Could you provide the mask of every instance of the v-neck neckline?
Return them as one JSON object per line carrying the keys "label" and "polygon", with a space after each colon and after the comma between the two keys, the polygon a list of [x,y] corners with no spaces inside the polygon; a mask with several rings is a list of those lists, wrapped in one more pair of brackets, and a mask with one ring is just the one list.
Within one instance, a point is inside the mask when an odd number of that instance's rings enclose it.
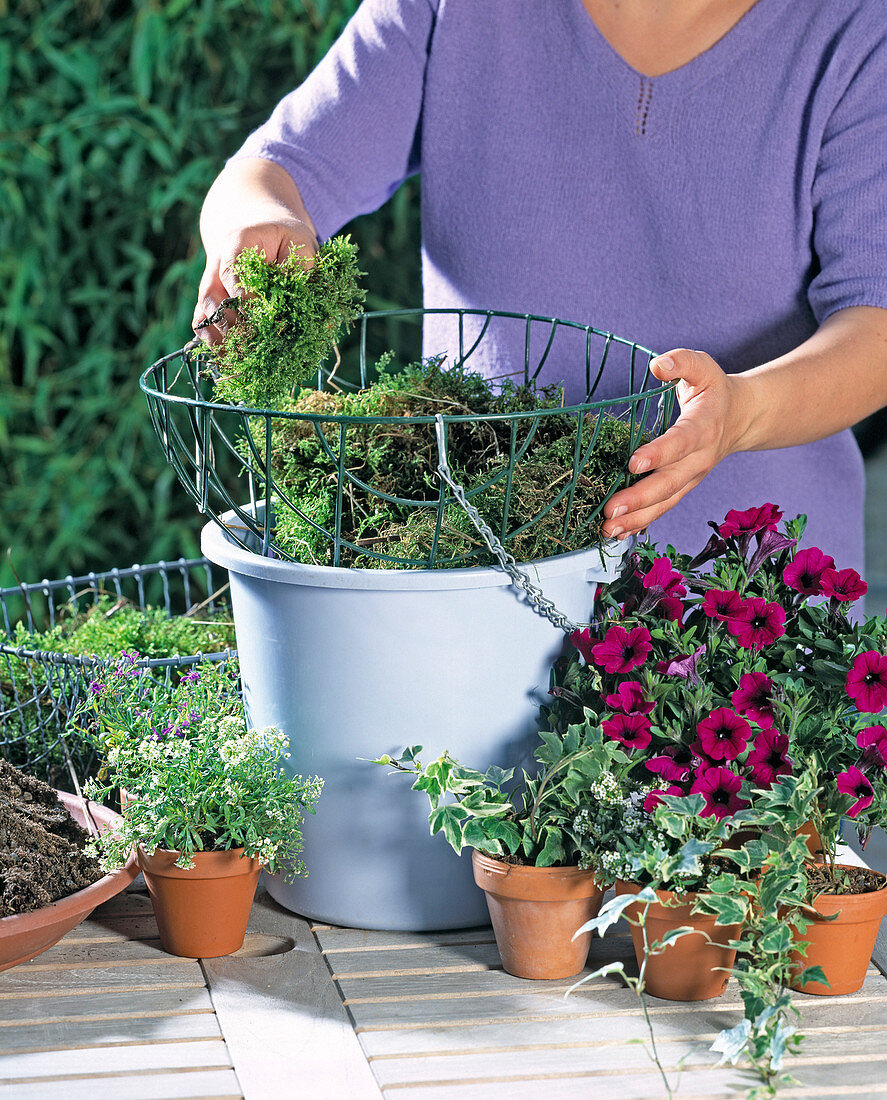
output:
{"label": "v-neck neckline", "polygon": [[637,86],[655,85],[659,91],[681,87],[688,88],[706,79],[729,64],[752,44],[761,32],[787,3],[800,0],[759,0],[723,35],[709,47],[677,68],[656,76],[650,76],[633,67],[611,44],[580,0],[563,0],[559,7],[579,49],[593,62],[618,81],[627,77]]}

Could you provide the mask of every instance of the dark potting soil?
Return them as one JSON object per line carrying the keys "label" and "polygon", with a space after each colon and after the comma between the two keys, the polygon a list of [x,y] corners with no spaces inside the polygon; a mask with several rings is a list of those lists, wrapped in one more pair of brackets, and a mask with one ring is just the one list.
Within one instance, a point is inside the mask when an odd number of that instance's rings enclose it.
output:
{"label": "dark potting soil", "polygon": [[840,881],[837,889],[828,876],[825,866],[820,864],[813,865],[808,864],[806,868],[809,892],[809,896],[814,898],[821,894],[832,894],[847,895],[868,893],[887,888],[887,877],[868,868],[860,867],[842,867],[835,870]]}
{"label": "dark potting soil", "polygon": [[103,873],[97,860],[86,855],[83,850],[89,838],[88,832],[75,822],[52,788],[35,778],[25,775],[6,761],[0,759],[0,918],[36,910],[85,887],[100,879]]}

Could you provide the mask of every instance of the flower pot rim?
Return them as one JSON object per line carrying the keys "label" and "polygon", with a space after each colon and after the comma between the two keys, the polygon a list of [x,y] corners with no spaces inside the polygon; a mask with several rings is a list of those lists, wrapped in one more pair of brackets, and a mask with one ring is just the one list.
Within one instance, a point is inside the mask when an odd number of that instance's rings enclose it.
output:
{"label": "flower pot rim", "polygon": [[244,847],[228,849],[193,852],[190,857],[196,865],[189,868],[177,867],[175,861],[182,855],[181,851],[158,847],[151,856],[145,852],[143,845],[138,843],[136,856],[139,868],[144,872],[168,877],[187,878],[220,877],[217,871],[228,869],[231,873],[227,877],[232,875],[249,874],[263,865],[256,858],[244,856]]}
{"label": "flower pot rim", "polygon": [[473,850],[472,855],[472,865],[475,884],[487,894],[531,902],[552,903],[604,895],[593,871],[581,869],[575,866],[542,868],[507,863]]}
{"label": "flower pot rim", "polygon": [[[513,584],[511,578],[497,565],[439,569],[386,568],[375,569],[342,567],[291,562],[267,557],[238,545],[221,524],[211,521],[201,530],[201,551],[210,561],[242,575],[264,581],[303,586],[341,589],[421,591],[503,587]],[[576,571],[588,559],[588,570],[603,575],[603,570],[613,568],[622,557],[625,547],[615,540],[608,540],[598,545],[518,564],[536,580],[543,580]],[[221,515],[222,522],[236,528],[243,528],[237,512],[233,510]],[[253,505],[243,505],[241,511],[252,514]],[[262,512],[265,504],[260,504],[255,511]]]}

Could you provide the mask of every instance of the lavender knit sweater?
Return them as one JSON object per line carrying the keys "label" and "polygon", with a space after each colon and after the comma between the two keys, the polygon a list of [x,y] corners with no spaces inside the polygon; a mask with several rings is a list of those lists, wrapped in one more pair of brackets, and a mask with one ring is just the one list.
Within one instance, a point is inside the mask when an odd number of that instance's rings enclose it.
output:
{"label": "lavender knit sweater", "polygon": [[[577,0],[366,0],[342,36],[307,81],[284,99],[236,155],[271,158],[292,173],[322,239],[385,201],[408,175],[421,170],[424,304],[531,312],[593,324],[661,352],[680,345],[706,350],[729,372],[751,368],[800,344],[831,312],[857,304],[887,308],[887,19],[883,0],[760,0],[723,39],[679,70],[651,79],[638,74],[613,51]],[[821,545],[843,567],[863,568],[863,466],[852,435],[846,431],[817,443],[789,449],[733,455],[649,531],[652,538],[692,552],[707,539],[706,520],[768,501],[810,518],[806,543]],[[582,347],[548,360],[542,378],[565,381],[572,400],[584,396]],[[624,363],[612,358],[599,394],[617,397],[628,390]],[[517,352],[503,331],[489,373],[499,373]],[[425,329],[426,352],[445,349],[450,335],[439,325]]]}

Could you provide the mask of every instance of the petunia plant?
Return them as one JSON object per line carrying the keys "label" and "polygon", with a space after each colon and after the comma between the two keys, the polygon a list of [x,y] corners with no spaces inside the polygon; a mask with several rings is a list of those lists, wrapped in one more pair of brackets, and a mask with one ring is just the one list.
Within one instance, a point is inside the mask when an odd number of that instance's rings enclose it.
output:
{"label": "petunia plant", "polygon": [[837,568],[833,558],[817,547],[798,547],[806,526],[805,516],[784,523],[775,504],[745,510],[729,512],[696,557],[643,544],[627,556],[622,575],[598,597],[596,624],[572,634],[575,653],[555,665],[546,722],[557,731],[581,714],[595,713],[605,735],[620,744],[632,760],[635,774],[659,781],[647,800],[650,809],[661,796],[702,796],[702,815],[723,819],[754,805],[758,793],[809,766],[815,768],[820,790],[812,823],[818,830],[833,886],[840,888],[834,859],[843,816],[854,819],[863,837],[887,816],[887,623],[882,615],[860,620],[853,609],[867,587],[855,569]]}

